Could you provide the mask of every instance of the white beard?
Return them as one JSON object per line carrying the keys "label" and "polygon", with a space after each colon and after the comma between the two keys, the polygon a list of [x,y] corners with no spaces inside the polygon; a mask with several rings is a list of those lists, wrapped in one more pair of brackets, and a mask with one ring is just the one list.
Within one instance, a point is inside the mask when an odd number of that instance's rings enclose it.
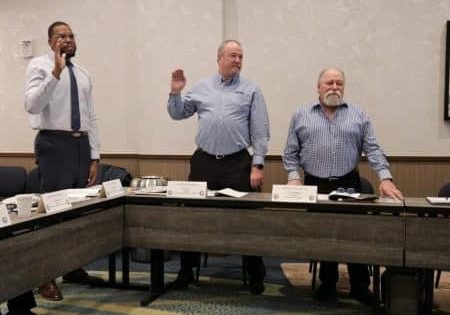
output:
{"label": "white beard", "polygon": [[329,94],[324,97],[324,105],[331,107],[337,107],[342,105],[342,98],[339,92],[335,93],[337,94]]}

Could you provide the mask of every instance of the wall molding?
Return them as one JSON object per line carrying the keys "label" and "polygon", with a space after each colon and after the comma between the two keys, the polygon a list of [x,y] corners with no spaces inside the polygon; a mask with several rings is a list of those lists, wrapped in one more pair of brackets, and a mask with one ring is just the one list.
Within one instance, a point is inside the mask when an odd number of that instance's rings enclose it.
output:
{"label": "wall molding", "polygon": [[[401,189],[405,196],[412,197],[418,197],[435,196],[442,185],[450,181],[450,157],[444,156],[389,156],[388,159],[396,185]],[[190,155],[139,154],[131,153],[103,153],[100,162],[126,168],[134,177],[145,175],[157,175],[166,177],[173,180],[187,180],[189,172]],[[264,171],[264,182],[263,191],[270,192],[273,184],[284,184],[287,180],[287,175],[282,165],[281,155],[269,155],[266,159],[266,165]],[[0,165],[9,166],[23,166],[28,172],[36,166],[34,153],[8,152],[2,152],[0,156]],[[378,186],[378,177],[371,169],[366,158],[362,156],[359,166],[360,173],[374,184],[374,188]]]}
{"label": "wall molding", "polygon": [[[175,160],[189,160],[192,155],[183,155],[161,154],[148,154],[126,153],[102,153],[101,156],[103,158],[110,158],[117,159],[115,158],[126,159],[124,158],[147,160],[158,160],[162,159]],[[450,163],[450,156],[387,156],[388,162],[431,162],[440,163],[438,162]],[[13,157],[24,158],[30,157],[34,158],[34,153],[8,152],[0,152],[0,158],[8,157],[7,158]],[[281,155],[267,155],[265,160],[272,161],[282,161]],[[364,155],[361,159],[361,162],[367,162],[367,159]]]}

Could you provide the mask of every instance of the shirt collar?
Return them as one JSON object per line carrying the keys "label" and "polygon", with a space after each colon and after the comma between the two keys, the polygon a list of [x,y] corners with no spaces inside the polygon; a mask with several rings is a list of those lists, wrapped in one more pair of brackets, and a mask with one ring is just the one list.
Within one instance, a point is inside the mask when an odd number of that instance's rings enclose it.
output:
{"label": "shirt collar", "polygon": [[[48,54],[48,58],[54,62],[55,58],[55,54],[53,50],[50,50]],[[77,65],[73,62],[73,58],[71,58],[70,61],[74,67]]]}
{"label": "shirt collar", "polygon": [[235,84],[239,82],[240,75],[238,74],[237,74],[230,79],[225,81],[224,80],[224,79],[220,73],[217,73],[216,76],[216,80],[219,85],[229,86]]}
{"label": "shirt collar", "polygon": [[[311,110],[315,110],[323,108],[322,107],[322,106],[319,100],[317,100],[313,105],[311,109]],[[347,108],[348,106],[348,104],[344,99],[342,105],[338,106],[337,110],[338,109],[339,111],[339,108],[345,108],[343,107]]]}

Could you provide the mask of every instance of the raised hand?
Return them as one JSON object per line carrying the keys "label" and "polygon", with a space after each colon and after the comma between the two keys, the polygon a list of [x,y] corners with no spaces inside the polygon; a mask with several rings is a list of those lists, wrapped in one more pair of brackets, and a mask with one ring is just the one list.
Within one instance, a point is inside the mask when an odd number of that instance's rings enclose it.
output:
{"label": "raised hand", "polygon": [[178,94],[182,91],[186,84],[186,80],[187,81],[184,75],[184,71],[181,69],[176,69],[173,73],[172,71],[171,89],[171,93],[174,94]]}
{"label": "raised hand", "polygon": [[60,77],[60,75],[62,71],[66,65],[66,54],[63,50],[64,42],[62,38],[58,38],[54,47],[55,65],[52,73],[58,80]]}

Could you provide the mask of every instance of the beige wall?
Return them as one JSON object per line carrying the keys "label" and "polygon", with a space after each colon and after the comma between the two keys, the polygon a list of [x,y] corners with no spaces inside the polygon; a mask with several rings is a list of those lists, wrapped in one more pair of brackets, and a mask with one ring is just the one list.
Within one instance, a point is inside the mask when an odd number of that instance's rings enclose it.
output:
{"label": "beige wall", "polygon": [[76,60],[90,71],[94,84],[94,98],[99,119],[102,149],[106,153],[169,154],[191,154],[197,118],[180,122],[171,121],[165,109],[171,69],[184,67],[190,84],[216,70],[215,51],[222,38],[234,37],[242,41],[245,51],[243,75],[258,84],[262,89],[267,101],[271,122],[270,154],[279,155],[284,145],[289,117],[295,108],[315,98],[315,82],[320,68],[336,64],[346,70],[348,81],[346,97],[364,107],[373,119],[377,135],[387,154],[393,156],[450,156],[450,125],[442,120],[443,106],[445,23],[450,17],[450,0],[382,0],[378,1],[320,0],[101,0],[59,0],[0,0],[0,111],[2,119],[0,126],[0,152],[32,152],[33,133],[30,129],[23,109],[24,71],[29,60],[20,56],[20,40],[32,39],[35,56],[47,52],[46,29],[54,20],[64,20],[71,24],[78,37],[79,52]]}

